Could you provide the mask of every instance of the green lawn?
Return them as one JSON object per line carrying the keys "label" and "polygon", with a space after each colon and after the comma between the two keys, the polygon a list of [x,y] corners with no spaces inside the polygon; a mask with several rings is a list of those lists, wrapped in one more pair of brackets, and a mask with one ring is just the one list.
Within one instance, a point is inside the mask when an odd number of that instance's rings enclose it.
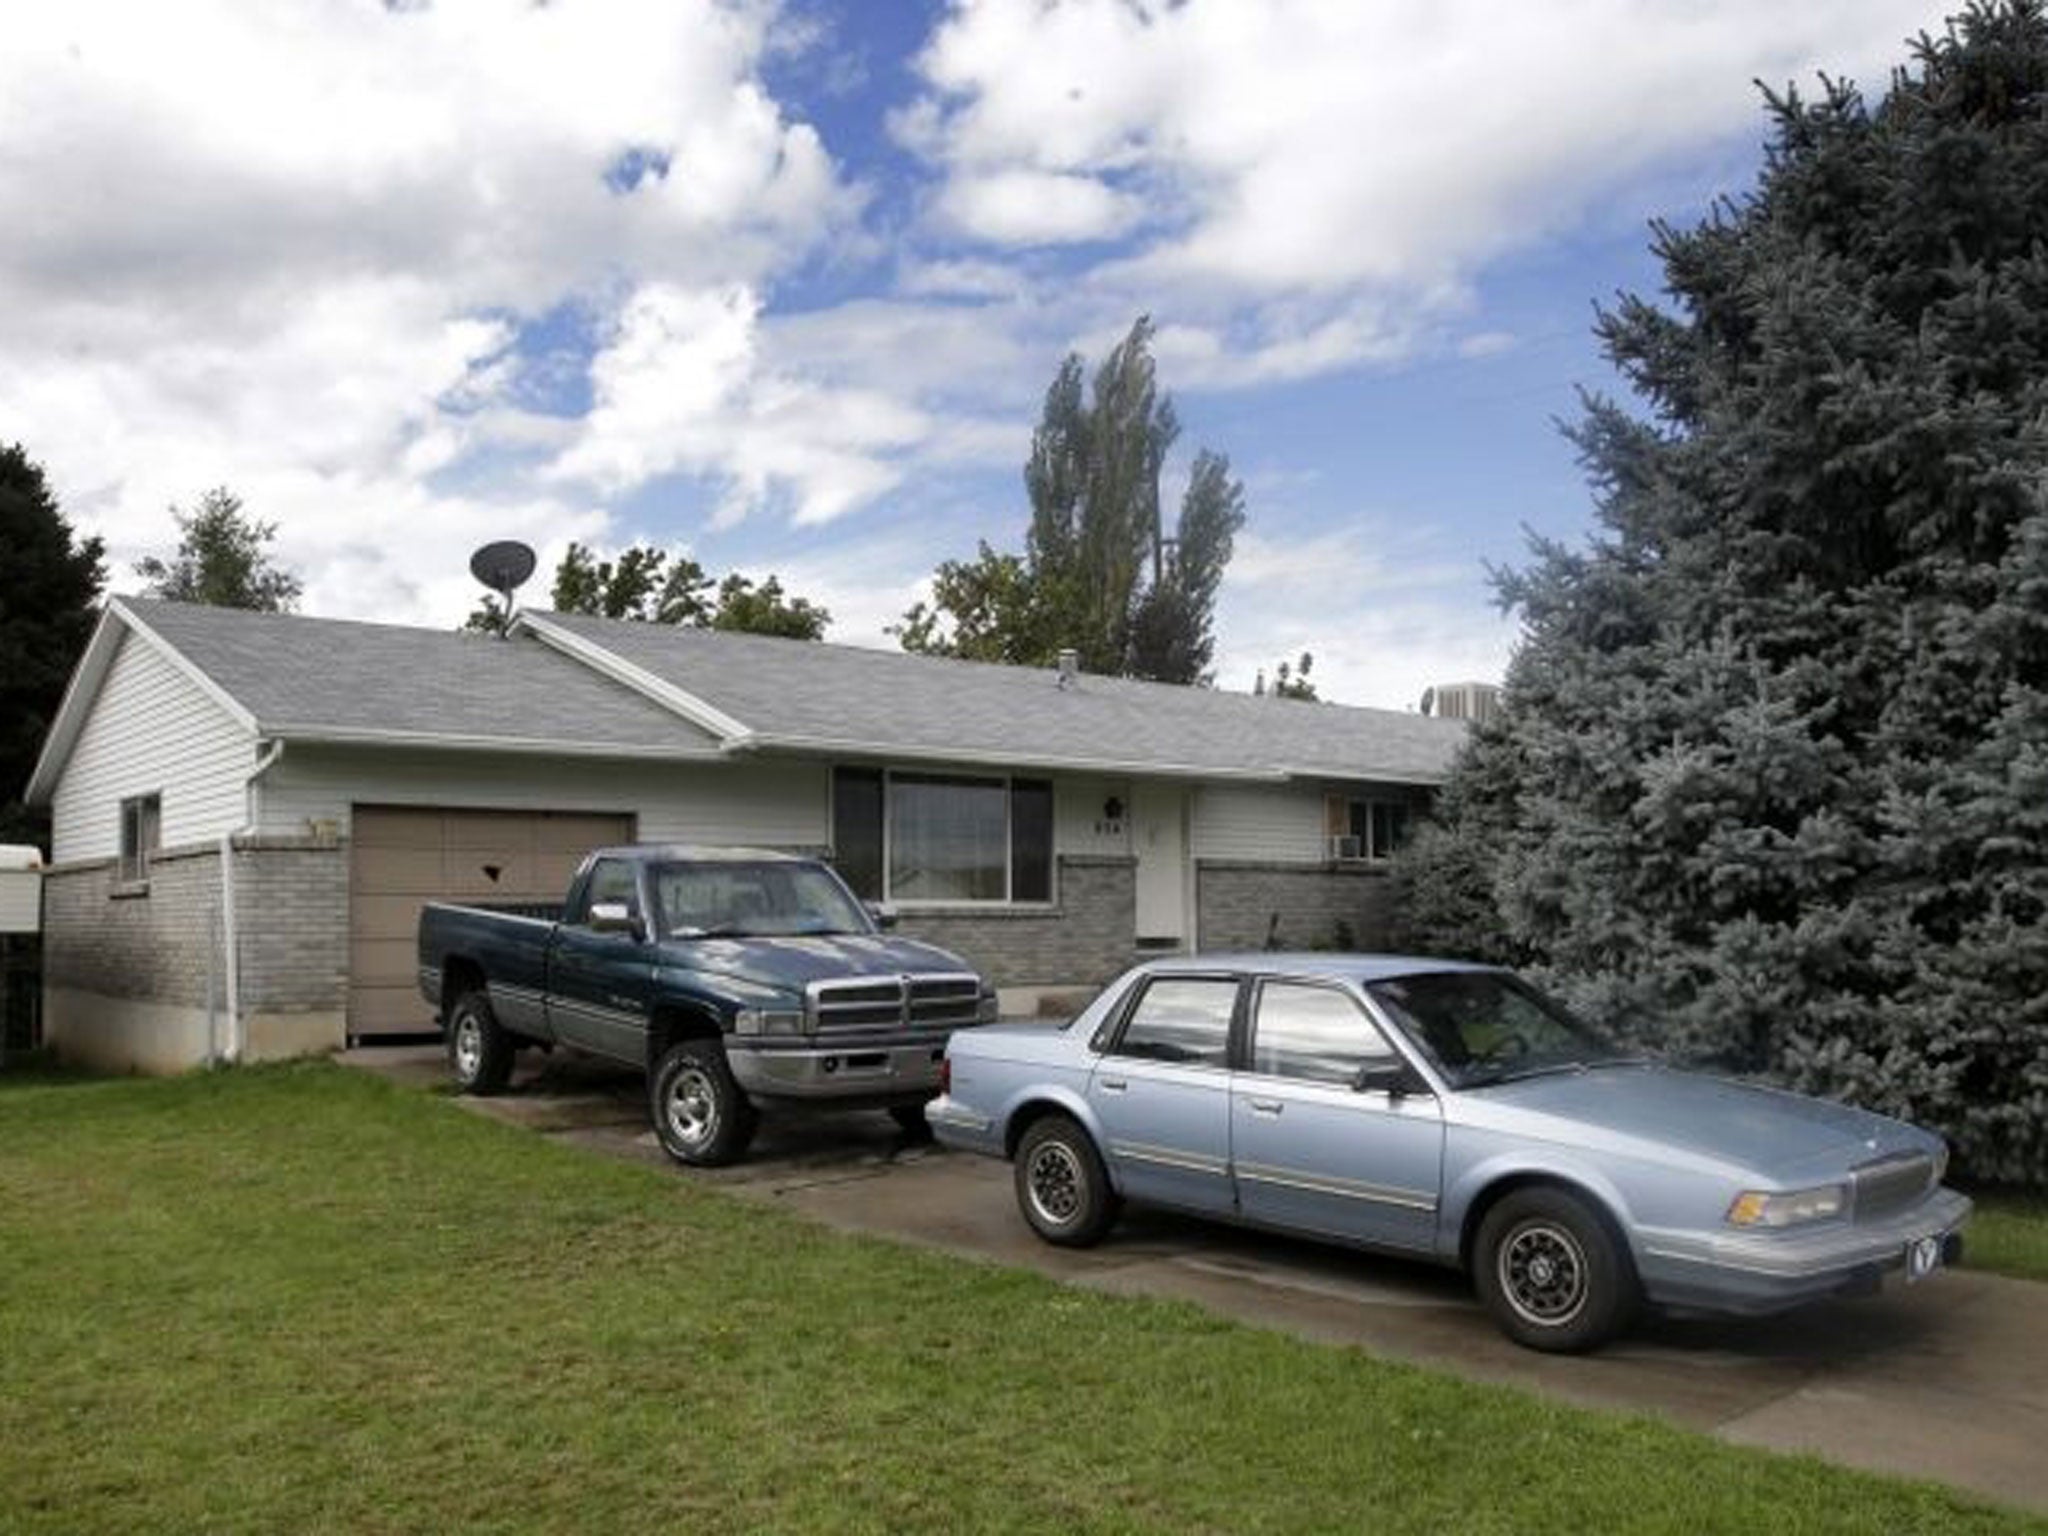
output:
{"label": "green lawn", "polygon": [[1036,1277],[829,1233],[662,1172],[600,1161],[341,1068],[305,1065],[149,1082],[0,1081],[0,1531],[21,1532],[864,1530],[1456,1531],[1928,1531],[2038,1528],[1954,1493],[1749,1452],[1656,1424],[1579,1410],[1226,1323],[1186,1306],[1081,1293]]}
{"label": "green lawn", "polygon": [[1965,1265],[2031,1280],[2048,1281],[2048,1196],[2000,1191],[1972,1192],[1977,1205],[1965,1234]]}

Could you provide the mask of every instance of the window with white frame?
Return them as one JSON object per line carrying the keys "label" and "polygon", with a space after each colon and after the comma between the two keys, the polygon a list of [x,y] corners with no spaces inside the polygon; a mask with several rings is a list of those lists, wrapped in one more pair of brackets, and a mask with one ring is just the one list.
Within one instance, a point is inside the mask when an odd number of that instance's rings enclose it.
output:
{"label": "window with white frame", "polygon": [[124,883],[135,884],[148,880],[150,857],[160,849],[161,807],[160,793],[123,799],[120,809],[120,848],[118,879]]}
{"label": "window with white frame", "polygon": [[1340,861],[1384,861],[1407,841],[1410,807],[1405,801],[1381,798],[1360,798],[1332,795],[1328,801],[1329,858]]}
{"label": "window with white frame", "polygon": [[833,838],[835,866],[855,892],[864,898],[902,903],[1043,903],[1052,900],[1053,800],[1050,782],[1021,778],[840,768],[833,775]]}

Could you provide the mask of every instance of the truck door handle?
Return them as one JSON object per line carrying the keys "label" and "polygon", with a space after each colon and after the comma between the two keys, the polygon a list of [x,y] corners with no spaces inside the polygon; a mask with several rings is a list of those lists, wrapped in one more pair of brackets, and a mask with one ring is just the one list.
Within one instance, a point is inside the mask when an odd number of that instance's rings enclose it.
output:
{"label": "truck door handle", "polygon": [[1249,1099],[1248,1104],[1252,1112],[1264,1116],[1277,1117],[1283,1111],[1283,1101],[1270,1099]]}
{"label": "truck door handle", "polygon": [[1128,1084],[1127,1080],[1118,1078],[1114,1079],[1106,1078],[1101,1080],[1100,1084],[1105,1092],[1122,1093],[1127,1091]]}

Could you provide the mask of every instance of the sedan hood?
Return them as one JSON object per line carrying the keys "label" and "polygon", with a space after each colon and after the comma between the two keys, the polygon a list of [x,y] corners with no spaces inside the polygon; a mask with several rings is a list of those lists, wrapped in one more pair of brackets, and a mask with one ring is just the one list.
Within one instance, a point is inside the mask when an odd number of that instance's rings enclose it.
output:
{"label": "sedan hood", "polygon": [[937,973],[973,974],[975,969],[953,954],[920,941],[888,935],[845,935],[794,937],[727,937],[670,941],[662,946],[663,965],[728,977],[761,986],[799,993],[809,982],[863,977]]}
{"label": "sedan hood", "polygon": [[1538,1076],[1470,1091],[1464,1096],[1476,1109],[1542,1117],[1557,1137],[1559,1121],[1584,1126],[1588,1141],[1619,1137],[1643,1146],[1661,1146],[1699,1157],[1791,1176],[1814,1165],[1843,1168],[1902,1147],[1920,1148],[1916,1133],[1902,1123],[1852,1107],[1734,1081],[1653,1066],[1616,1066]]}

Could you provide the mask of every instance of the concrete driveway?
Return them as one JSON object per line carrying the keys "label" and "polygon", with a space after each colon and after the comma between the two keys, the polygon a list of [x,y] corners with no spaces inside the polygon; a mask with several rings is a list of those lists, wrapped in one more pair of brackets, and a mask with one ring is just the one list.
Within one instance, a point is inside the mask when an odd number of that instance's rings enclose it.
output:
{"label": "concrete driveway", "polygon": [[[1015,1209],[1008,1164],[908,1142],[882,1113],[768,1118],[745,1165],[683,1176],[794,1210],[832,1227],[887,1236],[986,1261],[1017,1265],[1106,1292],[1178,1297],[1236,1319],[1594,1406],[1648,1413],[1734,1442],[1813,1454],[1862,1469],[1938,1479],[2008,1503],[2048,1511],[2048,1287],[1957,1270],[1909,1292],[1819,1306],[1763,1322],[1650,1320],[1593,1358],[1544,1357],[1511,1345],[1497,1333],[1459,1274],[1155,1213],[1131,1213],[1096,1250],[1056,1250],[1033,1237]],[[639,1079],[593,1063],[531,1056],[504,1098],[457,1101],[475,1110],[608,1155],[671,1168],[648,1127]],[[341,1060],[416,1085],[446,1080],[438,1047],[352,1050]]]}

